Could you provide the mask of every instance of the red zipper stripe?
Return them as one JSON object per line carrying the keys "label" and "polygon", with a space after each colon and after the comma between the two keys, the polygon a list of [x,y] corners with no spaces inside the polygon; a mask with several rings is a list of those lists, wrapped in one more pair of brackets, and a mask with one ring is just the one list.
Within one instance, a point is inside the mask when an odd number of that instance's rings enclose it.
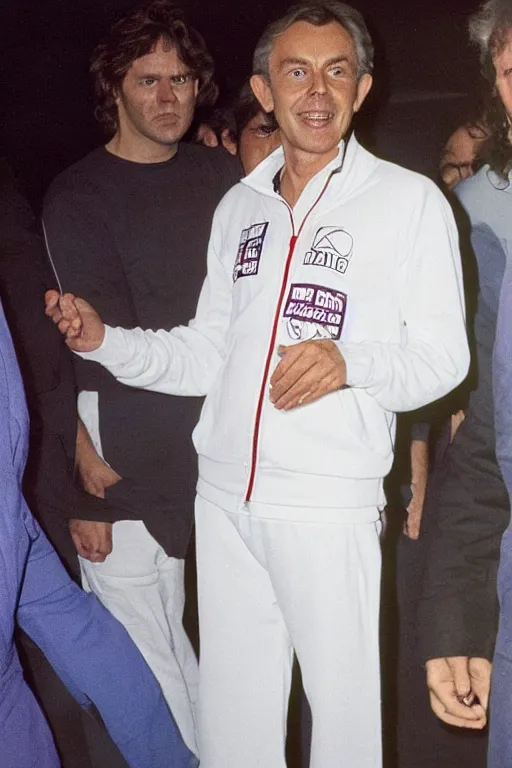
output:
{"label": "red zipper stripe", "polygon": [[288,254],[279,297],[274,318],[271,337],[265,365],[262,383],[260,390],[255,418],[255,422],[252,445],[251,470],[246,495],[245,501],[248,502],[252,494],[255,479],[256,469],[256,464],[260,427],[261,416],[267,381],[274,348],[276,338],[281,307],[286,289],[289,271],[298,235],[292,234],[290,241]]}
{"label": "red zipper stripe", "polygon": [[[252,442],[251,469],[245,497],[245,503],[250,501],[255,481],[261,417],[267,382],[276,339],[281,309],[287,286],[289,273],[296,243],[308,218],[322,197],[333,175],[332,172],[328,177],[319,195],[305,216],[296,235],[292,234],[289,244],[289,248],[282,280],[281,288],[274,317],[271,336],[267,354],[255,417],[254,429]],[[292,212],[287,203],[292,223],[292,232],[294,228]]]}

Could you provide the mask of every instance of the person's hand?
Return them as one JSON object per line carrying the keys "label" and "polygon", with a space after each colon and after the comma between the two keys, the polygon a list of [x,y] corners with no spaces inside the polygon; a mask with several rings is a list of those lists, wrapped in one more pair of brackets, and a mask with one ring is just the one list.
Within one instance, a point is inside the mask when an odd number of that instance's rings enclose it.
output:
{"label": "person's hand", "polygon": [[403,530],[404,534],[409,538],[413,540],[419,539],[428,479],[429,461],[428,442],[416,439],[411,441],[411,483],[410,485],[412,497],[406,511],[407,515]]}
{"label": "person's hand", "polygon": [[281,356],[281,360],[277,366],[270,380],[270,398],[275,407],[281,410],[287,410],[314,402],[328,393],[338,390],[346,384],[346,367],[344,359],[335,343],[330,340],[314,340],[304,342],[291,346],[280,346],[278,352]]}
{"label": "person's hand", "polygon": [[459,411],[451,416],[450,425],[450,443],[452,443],[460,426],[464,422],[465,418],[465,414],[463,410],[459,410]]}
{"label": "person's hand", "polygon": [[424,498],[420,499],[413,496],[412,500],[406,510],[407,515],[402,532],[411,540],[419,540],[424,503]]}
{"label": "person's hand", "polygon": [[91,352],[98,348],[103,341],[105,333],[105,327],[101,319],[91,305],[69,293],[61,295],[56,290],[48,290],[45,295],[45,311],[47,316],[51,318],[65,338],[67,345],[75,352]]}
{"label": "person's hand", "polygon": [[69,526],[70,533],[77,552],[82,558],[87,559],[94,563],[102,563],[112,551],[112,524],[107,522],[88,521],[75,519],[69,519]]}
{"label": "person's hand", "polygon": [[86,460],[78,458],[76,462],[83,488],[89,493],[100,498],[105,498],[105,491],[108,487],[112,486],[121,480],[121,476],[116,472],[98,456],[94,459],[90,457]]}
{"label": "person's hand", "polygon": [[428,660],[426,664],[427,684],[429,690],[431,706],[435,714],[444,722],[450,725],[475,729],[483,729],[487,722],[487,714],[492,666],[490,662],[484,658],[470,657],[449,657]]}
{"label": "person's hand", "polygon": [[204,145],[207,147],[213,148],[218,147],[219,143],[217,136],[215,132],[211,126],[206,123],[201,123],[198,127],[195,136],[195,141]]}

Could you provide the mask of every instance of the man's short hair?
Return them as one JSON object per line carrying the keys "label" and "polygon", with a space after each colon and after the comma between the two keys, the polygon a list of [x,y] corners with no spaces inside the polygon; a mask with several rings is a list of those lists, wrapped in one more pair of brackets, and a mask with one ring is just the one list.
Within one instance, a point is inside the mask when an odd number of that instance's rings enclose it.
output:
{"label": "man's short hair", "polygon": [[333,0],[313,0],[300,3],[291,7],[285,15],[267,27],[257,44],[253,58],[253,73],[269,78],[269,58],[276,39],[295,23],[302,21],[317,26],[323,26],[332,22],[337,22],[349,33],[353,41],[356,52],[358,69],[357,74],[358,79],[366,73],[371,74],[373,70],[374,50],[373,43],[364,19],[361,13],[347,4]]}
{"label": "man's short hair", "polygon": [[470,17],[469,24],[469,31],[470,39],[479,49],[481,66],[484,76],[494,84],[496,74],[492,60],[501,50],[505,44],[508,35],[512,30],[512,2],[508,0],[487,0],[477,12]]}
{"label": "man's short hair", "polygon": [[187,24],[182,10],[168,0],[153,0],[120,19],[112,28],[106,39],[95,48],[91,60],[91,71],[95,77],[95,88],[97,103],[94,115],[109,133],[116,132],[118,125],[118,113],[115,99],[126,74],[135,60],[152,52],[160,39],[168,49],[176,48],[178,57],[197,79],[199,84],[197,100],[198,105],[213,105],[219,92],[214,80],[214,64],[201,35]]}

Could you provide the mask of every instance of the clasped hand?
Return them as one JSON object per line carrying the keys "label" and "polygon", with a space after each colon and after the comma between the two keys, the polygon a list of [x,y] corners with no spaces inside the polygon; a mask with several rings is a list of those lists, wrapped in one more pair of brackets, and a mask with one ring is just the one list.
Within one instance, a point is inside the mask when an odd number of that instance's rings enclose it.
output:
{"label": "clasped hand", "polygon": [[475,729],[483,729],[486,724],[492,665],[487,659],[476,657],[447,657],[428,660],[426,664],[427,680],[432,708],[435,714],[444,722],[450,725]]}
{"label": "clasped hand", "polygon": [[281,345],[278,349],[281,359],[270,380],[270,398],[275,407],[281,410],[290,410],[297,407],[309,404],[334,391],[346,386],[346,368],[345,361],[336,344],[330,340],[311,340],[291,346],[285,346]]}

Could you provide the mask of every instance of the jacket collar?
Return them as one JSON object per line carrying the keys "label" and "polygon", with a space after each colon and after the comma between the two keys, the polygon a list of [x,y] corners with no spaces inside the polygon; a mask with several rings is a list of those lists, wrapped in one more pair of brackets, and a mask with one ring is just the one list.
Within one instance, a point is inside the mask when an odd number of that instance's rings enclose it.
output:
{"label": "jacket collar", "polygon": [[488,179],[494,188],[500,191],[503,191],[512,194],[512,170],[509,172],[508,179],[504,179],[498,174],[492,170],[487,165],[487,171],[486,171]]}
{"label": "jacket collar", "polygon": [[[249,175],[242,179],[242,183],[262,194],[274,197],[281,197],[274,189],[274,179],[283,167],[285,161],[283,148],[280,146],[254,169]],[[340,172],[342,168],[352,164],[353,158],[359,146],[353,134],[346,143],[343,138],[338,145],[337,155],[308,182],[306,189],[317,182],[323,183],[331,172]]]}

